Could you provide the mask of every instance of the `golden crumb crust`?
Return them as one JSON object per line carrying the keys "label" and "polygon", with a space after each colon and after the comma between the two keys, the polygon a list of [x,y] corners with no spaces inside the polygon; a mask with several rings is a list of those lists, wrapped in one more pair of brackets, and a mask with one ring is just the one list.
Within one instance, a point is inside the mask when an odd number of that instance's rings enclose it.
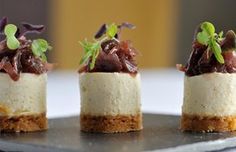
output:
{"label": "golden crumb crust", "polygon": [[132,115],[119,115],[113,116],[109,115],[103,116],[95,116],[83,114],[80,117],[81,130],[87,132],[94,132],[109,133],[128,132],[133,131],[137,131],[142,130],[143,127],[142,122],[142,114]]}
{"label": "golden crumb crust", "polygon": [[181,130],[186,131],[206,132],[222,132],[235,131],[236,129],[236,116],[204,116],[194,115],[182,114],[181,121]]}
{"label": "golden crumb crust", "polygon": [[29,115],[11,116],[13,117],[5,116],[0,116],[0,131],[3,132],[30,132],[46,130],[48,127],[48,121],[46,115],[46,113],[42,113],[42,114]]}

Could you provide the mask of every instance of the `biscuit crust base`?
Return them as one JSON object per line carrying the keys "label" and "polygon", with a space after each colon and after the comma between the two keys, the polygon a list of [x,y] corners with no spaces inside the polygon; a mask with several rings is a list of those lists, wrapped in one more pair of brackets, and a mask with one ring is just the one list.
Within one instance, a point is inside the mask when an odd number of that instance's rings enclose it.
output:
{"label": "biscuit crust base", "polygon": [[81,130],[81,131],[88,132],[92,132],[109,133],[128,132],[133,131],[137,131],[142,130],[143,127],[142,122],[142,114],[132,115],[121,115],[113,116],[109,115],[105,116],[94,116],[85,114],[81,114],[80,118]]}
{"label": "biscuit crust base", "polygon": [[42,114],[35,115],[37,114],[32,115],[10,116],[12,117],[6,116],[0,116],[0,132],[30,132],[46,130],[48,127],[48,121],[46,115],[46,113],[42,113]]}
{"label": "biscuit crust base", "polygon": [[181,121],[181,130],[185,131],[204,132],[222,132],[235,131],[236,129],[236,116],[204,116],[194,115],[182,114]]}

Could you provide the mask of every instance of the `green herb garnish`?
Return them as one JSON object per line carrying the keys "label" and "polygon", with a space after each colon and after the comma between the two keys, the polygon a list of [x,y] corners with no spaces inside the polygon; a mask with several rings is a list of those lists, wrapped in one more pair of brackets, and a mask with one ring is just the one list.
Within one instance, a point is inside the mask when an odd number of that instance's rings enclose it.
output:
{"label": "green herb garnish", "polygon": [[201,25],[201,29],[202,31],[197,34],[197,41],[202,44],[208,46],[208,48],[207,49],[212,51],[213,52],[215,57],[219,63],[223,64],[224,63],[224,59],[221,53],[222,51],[220,46],[219,43],[222,39],[223,34],[222,30],[219,34],[215,33],[215,28],[213,24],[209,22],[203,22]]}
{"label": "green herb garnish", "polygon": [[118,26],[116,24],[112,23],[111,25],[106,26],[106,34],[104,35],[99,39],[98,40],[94,40],[94,42],[88,42],[87,40],[81,41],[79,42],[83,48],[83,49],[85,52],[85,53],[81,60],[80,59],[80,64],[83,64],[89,61],[89,67],[91,71],[94,68],[97,56],[99,55],[99,52],[101,48],[101,43],[107,40],[111,40],[113,39],[118,40],[115,37],[118,32]]}
{"label": "green herb garnish", "polygon": [[45,54],[46,51],[52,49],[52,48],[48,43],[46,40],[42,39],[35,39],[37,40],[33,40],[31,47],[32,51],[35,56],[40,58],[42,61],[46,62],[47,60],[47,58]]}
{"label": "green herb garnish", "polygon": [[[23,28],[24,29],[19,30],[19,29],[16,25],[12,24],[8,24],[7,19],[6,17],[2,17],[4,18],[0,19],[0,35],[3,34],[5,35],[6,39],[6,45],[9,50],[15,50],[15,51],[21,47],[21,42],[23,47],[25,47],[25,42],[27,41],[26,45],[28,46],[28,43],[32,42],[28,40],[23,37],[28,33],[40,33],[43,31],[44,27],[43,25],[35,25],[25,22],[21,24]],[[46,61],[47,59],[45,53],[48,50],[52,48],[45,39],[35,39],[31,44],[31,50],[28,51],[32,51],[33,55],[39,58],[43,61]]]}
{"label": "green herb garnish", "polygon": [[6,36],[7,43],[7,47],[11,50],[15,50],[15,49],[19,48],[20,44],[20,42],[18,40],[15,36],[15,35],[17,31],[17,27],[13,24],[7,24],[4,29],[4,33]]}
{"label": "green herb garnish", "polygon": [[99,53],[100,47],[101,49],[100,42],[96,41],[94,43],[90,42],[89,43],[86,39],[85,41],[79,43],[82,45],[82,46],[85,52],[85,54],[80,61],[80,64],[84,64],[85,63],[91,58],[92,58],[92,60],[89,66],[90,69],[93,69],[94,68],[96,59]]}
{"label": "green herb garnish", "polygon": [[110,39],[114,38],[118,31],[118,26],[115,24],[113,23],[107,27],[106,35],[110,38],[112,38]]}

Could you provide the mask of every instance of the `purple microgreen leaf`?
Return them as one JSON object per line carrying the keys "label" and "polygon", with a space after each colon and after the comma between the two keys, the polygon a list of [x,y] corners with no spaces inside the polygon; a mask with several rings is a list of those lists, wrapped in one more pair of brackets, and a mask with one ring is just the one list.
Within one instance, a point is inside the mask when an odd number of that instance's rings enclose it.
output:
{"label": "purple microgreen leaf", "polygon": [[7,17],[3,17],[0,21],[0,33],[3,33],[5,27],[7,23]]}
{"label": "purple microgreen leaf", "polygon": [[44,25],[34,25],[29,23],[23,22],[22,25],[24,27],[25,31],[22,33],[20,34],[23,35],[24,35],[28,33],[41,33],[44,29]]}
{"label": "purple microgreen leaf", "polygon": [[17,30],[15,34],[15,37],[18,38],[19,38],[21,33],[20,34],[20,29],[18,27]]}
{"label": "purple microgreen leaf", "polygon": [[106,24],[103,24],[97,32],[94,37],[96,38],[94,39],[97,39],[101,37],[101,36],[105,34],[107,29]]}
{"label": "purple microgreen leaf", "polygon": [[118,25],[118,28],[122,29],[123,28],[133,29],[137,27],[136,26],[132,24],[127,22],[124,22],[120,25]]}
{"label": "purple microgreen leaf", "polygon": [[132,24],[127,22],[123,22],[122,24],[118,25],[118,29],[119,29],[116,35],[115,36],[116,39],[120,39],[120,35],[123,28],[133,29],[137,27],[136,26]]}
{"label": "purple microgreen leaf", "polygon": [[5,35],[4,35],[0,33],[0,42],[5,39]]}
{"label": "purple microgreen leaf", "polygon": [[119,39],[119,32],[115,34],[117,35],[113,36],[117,39]]}

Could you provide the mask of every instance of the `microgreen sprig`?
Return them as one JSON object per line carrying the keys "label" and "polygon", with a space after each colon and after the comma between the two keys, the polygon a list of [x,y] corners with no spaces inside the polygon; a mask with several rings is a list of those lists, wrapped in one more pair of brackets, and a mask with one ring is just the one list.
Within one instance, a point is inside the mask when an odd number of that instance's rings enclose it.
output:
{"label": "microgreen sprig", "polygon": [[115,37],[118,31],[118,25],[117,25],[113,23],[109,25],[104,24],[103,27],[102,25],[103,31],[101,32],[105,32],[105,35],[99,33],[99,35],[101,34],[100,39],[95,39],[94,42],[88,42],[87,40],[81,41],[79,42],[83,48],[83,49],[85,52],[85,53],[81,60],[80,59],[80,64],[83,64],[89,61],[90,61],[89,66],[90,70],[92,70],[95,66],[96,59],[99,54],[99,52],[101,48],[101,43],[106,40],[110,40],[114,39],[118,41]]}
{"label": "microgreen sprig", "polygon": [[[7,21],[7,17],[2,17],[4,18],[0,19],[0,35],[2,35],[2,34],[6,37],[6,41],[7,47],[11,50],[18,50],[16,49],[20,48],[20,40],[19,42],[20,37],[24,36],[29,33],[40,33],[44,30],[44,26],[42,25],[35,25],[28,23],[24,22],[21,24],[23,27],[23,29],[18,28],[16,25],[12,24],[7,24],[8,20]],[[37,39],[32,41],[31,48],[33,55],[39,58],[43,61],[46,62],[47,60],[47,58],[45,54],[46,51],[52,49],[52,48],[45,39]]]}
{"label": "microgreen sprig", "polygon": [[85,52],[85,53],[81,60],[80,59],[80,64],[83,64],[89,62],[89,67],[91,71],[95,66],[96,58],[98,57],[101,47],[102,42],[106,41],[107,40],[114,40],[119,41],[119,36],[121,29],[126,28],[130,29],[134,29],[135,27],[135,26],[127,22],[125,22],[120,25],[116,25],[115,23],[109,24],[111,25],[103,24],[95,35],[95,40],[92,42],[88,42],[87,40],[81,41],[79,42],[83,48]]}
{"label": "microgreen sprig", "polygon": [[213,24],[209,22],[203,22],[200,27],[202,31],[198,33],[197,34],[197,41],[202,44],[207,46],[208,47],[207,50],[211,50],[213,53],[218,62],[222,64],[224,63],[224,59],[221,53],[222,53],[222,51],[219,43],[222,39],[223,34],[222,30],[219,34],[215,33],[215,28]]}
{"label": "microgreen sprig", "polygon": [[80,61],[80,64],[84,64],[85,63],[91,58],[92,58],[92,60],[89,66],[90,69],[93,69],[94,68],[96,59],[99,53],[100,47],[101,47],[99,42],[96,41],[92,43],[93,42],[88,42],[86,39],[85,41],[79,42],[83,48],[85,52],[85,54]]}

